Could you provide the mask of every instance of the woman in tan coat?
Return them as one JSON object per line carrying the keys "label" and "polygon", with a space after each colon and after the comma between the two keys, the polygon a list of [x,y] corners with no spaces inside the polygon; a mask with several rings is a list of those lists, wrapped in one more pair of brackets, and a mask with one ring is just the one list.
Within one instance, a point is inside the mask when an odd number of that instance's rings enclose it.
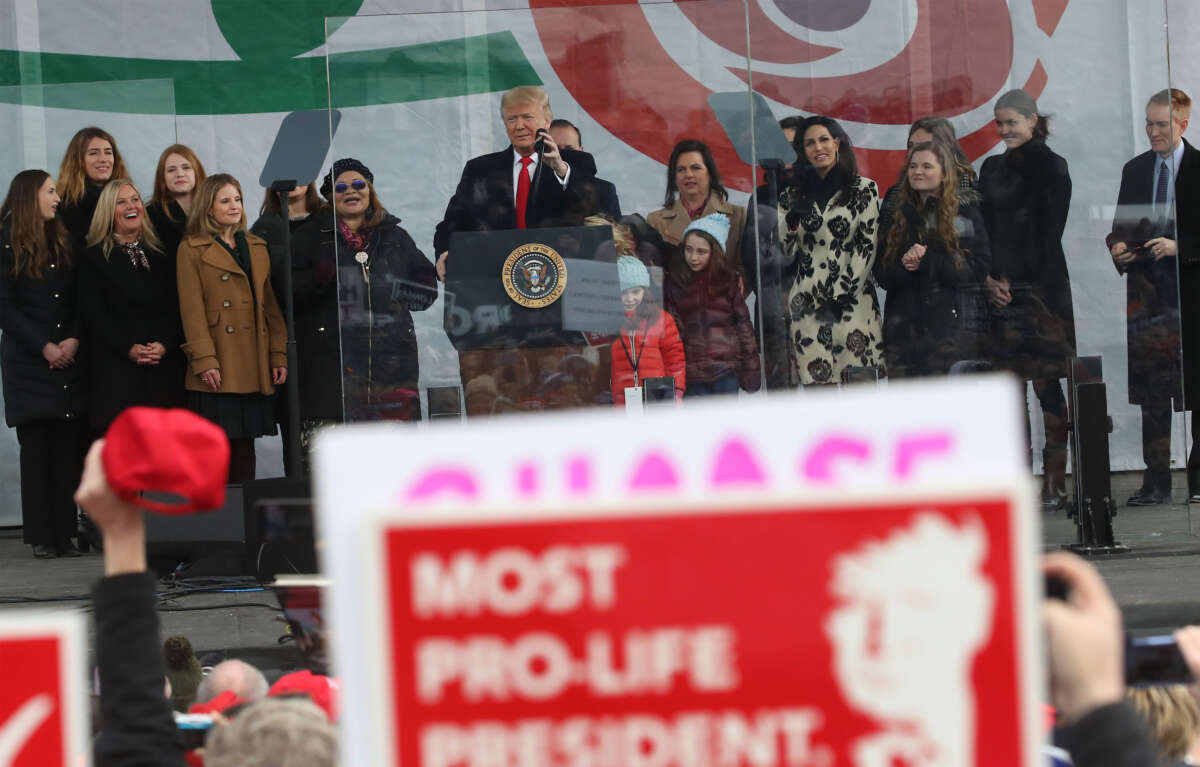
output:
{"label": "woman in tan coat", "polygon": [[[680,246],[685,231],[693,221],[717,212],[725,215],[731,220],[726,255],[729,262],[740,267],[747,290],[755,284],[753,265],[743,263],[742,242],[745,225],[745,211],[743,207],[730,203],[715,161],[707,145],[698,140],[686,139],[677,143],[672,151],[667,170],[667,185],[663,208],[653,212],[647,217],[647,223],[659,232],[668,246],[676,249]],[[665,263],[670,264],[674,261],[669,253]]]}
{"label": "woman in tan coat", "polygon": [[255,477],[254,438],[277,433],[269,397],[286,379],[286,328],[270,280],[270,260],[265,240],[247,233],[240,184],[229,174],[217,174],[205,179],[196,187],[187,232],[178,250],[177,271],[181,316],[185,338],[183,349],[189,364],[185,385],[190,408],[223,427],[229,438],[231,449],[229,483],[240,483]]}

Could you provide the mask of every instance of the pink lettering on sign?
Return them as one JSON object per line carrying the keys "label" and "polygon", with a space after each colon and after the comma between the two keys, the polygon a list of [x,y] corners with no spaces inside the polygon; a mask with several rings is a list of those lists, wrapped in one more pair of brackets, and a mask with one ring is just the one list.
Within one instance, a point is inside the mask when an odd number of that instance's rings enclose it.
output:
{"label": "pink lettering on sign", "polygon": [[848,461],[863,463],[871,458],[871,445],[867,440],[852,436],[835,434],[822,439],[810,450],[801,467],[801,473],[807,479],[813,482],[823,484],[832,484],[837,482],[838,478],[835,472],[836,464]]}
{"label": "pink lettering on sign", "polygon": [[678,489],[681,484],[677,471],[664,452],[654,451],[644,456],[636,466],[629,483],[629,490],[648,491]]}
{"label": "pink lettering on sign", "polygon": [[[815,484],[834,485],[843,480],[839,473],[871,462],[877,451],[869,438],[843,433],[833,433],[818,439],[800,459],[799,478]],[[714,488],[728,488],[737,486],[764,487],[770,482],[763,463],[753,449],[749,440],[734,435],[717,446],[709,477],[709,485]],[[477,500],[482,497],[481,478],[465,466],[436,466],[421,473],[404,495],[404,501],[428,501],[442,499]],[[954,446],[953,434],[948,429],[901,435],[895,443],[892,464],[887,468],[893,479],[903,481],[912,478],[921,464],[949,458]],[[644,454],[635,464],[628,478],[627,490],[640,492],[681,489],[683,483],[678,466],[668,451],[657,449]],[[564,486],[568,495],[578,497],[592,496],[597,492],[593,461],[588,455],[577,454],[567,458],[562,466]],[[534,461],[524,461],[512,468],[512,483],[517,498],[533,499],[545,494],[542,478],[542,466]]]}
{"label": "pink lettering on sign", "polygon": [[898,442],[895,453],[894,476],[899,479],[906,479],[913,473],[916,465],[920,461],[943,457],[952,451],[953,443],[952,434],[948,431],[938,431],[902,436]]}
{"label": "pink lettering on sign", "polygon": [[574,456],[568,461],[566,470],[567,476],[567,489],[571,495],[589,495],[593,490],[593,480],[590,460],[585,456]]}
{"label": "pink lettering on sign", "polygon": [[539,479],[537,466],[531,462],[517,467],[516,472],[516,491],[519,496],[529,498],[537,495],[540,489]]}
{"label": "pink lettering on sign", "polygon": [[473,500],[479,497],[480,491],[473,475],[468,469],[457,467],[439,467],[430,469],[421,475],[406,494],[406,501],[429,500],[442,495],[452,495]]}
{"label": "pink lettering on sign", "polygon": [[714,463],[712,475],[712,486],[717,487],[736,485],[762,486],[766,484],[766,476],[752,450],[744,440],[734,437],[725,442],[720,448]]}

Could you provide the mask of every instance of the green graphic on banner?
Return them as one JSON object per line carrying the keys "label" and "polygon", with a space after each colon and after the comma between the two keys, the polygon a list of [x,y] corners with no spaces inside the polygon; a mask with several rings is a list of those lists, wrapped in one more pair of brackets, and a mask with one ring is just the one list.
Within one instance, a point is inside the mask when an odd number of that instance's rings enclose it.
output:
{"label": "green graphic on banner", "polygon": [[516,85],[542,83],[510,31],[420,44],[322,56],[297,57],[325,43],[327,15],[331,33],[359,8],[362,0],[330,0],[326,2],[260,1],[249,14],[241,0],[212,0],[212,11],[222,34],[241,60],[192,61],[0,50],[0,103],[124,113],[163,114],[164,104],[158,92],[144,92],[131,81],[173,80],[175,115],[245,114],[320,109],[330,106],[327,67],[337,72],[338,85],[332,106],[342,108],[453,97],[504,90]]}

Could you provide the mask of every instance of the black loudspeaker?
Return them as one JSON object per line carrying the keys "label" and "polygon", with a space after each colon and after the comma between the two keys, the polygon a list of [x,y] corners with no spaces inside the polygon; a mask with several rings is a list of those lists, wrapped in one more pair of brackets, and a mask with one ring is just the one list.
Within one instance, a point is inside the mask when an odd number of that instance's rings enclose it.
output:
{"label": "black loudspeaker", "polygon": [[181,576],[235,576],[247,574],[246,541],[243,506],[243,487],[239,485],[227,485],[224,505],[219,509],[203,512],[175,515],[145,512],[148,563],[151,568],[163,576],[178,571]]}
{"label": "black loudspeaker", "polygon": [[281,477],[247,482],[242,489],[243,515],[248,572],[253,574],[262,582],[270,582],[279,574],[313,574],[318,573],[310,479],[304,477],[296,478]]}

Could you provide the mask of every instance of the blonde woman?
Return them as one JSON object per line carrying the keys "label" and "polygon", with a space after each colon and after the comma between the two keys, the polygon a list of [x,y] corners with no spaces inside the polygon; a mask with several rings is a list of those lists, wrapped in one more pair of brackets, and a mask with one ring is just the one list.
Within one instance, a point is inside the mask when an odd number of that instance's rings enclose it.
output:
{"label": "blonde woman", "polygon": [[188,367],[185,382],[189,407],[223,427],[229,437],[231,450],[229,482],[240,483],[255,477],[254,438],[277,433],[269,395],[287,379],[286,329],[270,279],[270,260],[265,240],[247,232],[240,183],[230,174],[216,174],[198,184],[186,233],[177,253],[177,283],[185,343],[183,349]]}
{"label": "blonde woman", "polygon": [[1195,763],[1189,760],[1196,750],[1197,733],[1200,728],[1200,709],[1186,686],[1181,684],[1159,686],[1131,687],[1126,690],[1126,698],[1144,719],[1152,731],[1165,764],[1175,765]]}
{"label": "blonde woman", "polygon": [[183,385],[184,369],[174,255],[166,255],[160,238],[148,219],[138,188],[127,178],[110,181],[99,196],[87,242],[88,246],[80,260],[80,302],[83,321],[90,343],[89,415],[93,436],[100,437],[121,411],[131,406],[184,407],[185,401]]}

